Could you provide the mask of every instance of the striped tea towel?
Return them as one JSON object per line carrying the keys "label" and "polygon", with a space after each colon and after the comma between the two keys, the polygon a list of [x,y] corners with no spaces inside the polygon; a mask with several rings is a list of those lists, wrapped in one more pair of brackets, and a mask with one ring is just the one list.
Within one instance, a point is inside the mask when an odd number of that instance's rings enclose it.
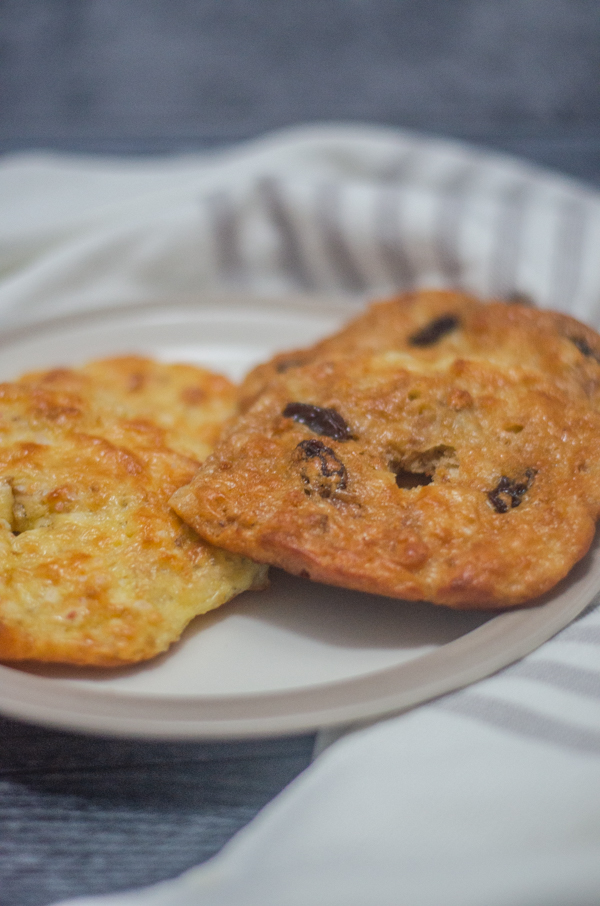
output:
{"label": "striped tea towel", "polygon": [[200,290],[233,288],[259,294],[305,291],[376,295],[414,286],[454,286],[486,296],[526,293],[543,306],[567,310],[592,324],[600,320],[600,196],[569,179],[547,174],[527,164],[459,145],[390,130],[339,126],[296,129],[221,154],[163,159],[119,160],[32,153],[4,157],[0,167],[0,311],[6,318],[24,320],[89,307],[197,295]]}
{"label": "striped tea towel", "polygon": [[[339,126],[292,130],[224,153],[156,161],[113,160],[33,154],[11,156],[0,162],[0,312],[5,323],[29,321],[53,314],[101,306],[187,296],[222,288],[274,295],[301,290],[365,296],[416,286],[454,286],[485,296],[525,293],[541,305],[561,309],[600,327],[600,195],[570,180],[506,158],[397,131]],[[469,688],[338,739],[214,858],[178,879],[132,893],[72,902],[121,906],[596,906],[600,903],[600,610],[593,601],[581,618],[524,660]]]}

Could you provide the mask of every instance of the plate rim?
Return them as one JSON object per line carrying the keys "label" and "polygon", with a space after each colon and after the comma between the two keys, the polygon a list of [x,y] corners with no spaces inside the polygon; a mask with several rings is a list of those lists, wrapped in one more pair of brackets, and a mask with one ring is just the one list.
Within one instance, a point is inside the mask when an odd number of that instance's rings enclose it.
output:
{"label": "plate rim", "polygon": [[280,294],[254,293],[239,291],[210,290],[194,295],[175,295],[169,298],[125,302],[121,304],[93,305],[80,311],[66,312],[30,320],[18,317],[0,321],[0,348],[62,328],[83,326],[99,321],[126,318],[139,314],[163,313],[172,315],[175,311],[190,313],[221,309],[224,305],[233,311],[238,307],[246,313],[256,306],[275,314],[285,309],[290,310],[300,308],[317,314],[327,309],[342,316],[345,312],[348,317],[360,311],[368,296],[333,293],[290,293]]}
{"label": "plate rim", "polygon": [[[574,566],[568,577],[538,603],[497,613],[483,624],[432,651],[404,663],[348,678],[298,688],[233,695],[186,696],[160,696],[74,686],[69,679],[53,679],[39,701],[45,678],[31,674],[8,662],[0,663],[0,714],[45,726],[95,735],[164,740],[210,740],[243,739],[313,732],[397,714],[487,677],[531,652],[579,616],[600,589],[600,544],[597,535],[588,554]],[[0,330],[0,349],[70,327],[80,327],[143,314],[207,313],[225,304],[231,313],[237,306],[247,313],[260,310],[350,315],[359,309],[356,297],[324,296],[304,294],[263,297],[240,293],[217,292],[196,297],[138,303],[65,314],[27,324],[12,325]]]}

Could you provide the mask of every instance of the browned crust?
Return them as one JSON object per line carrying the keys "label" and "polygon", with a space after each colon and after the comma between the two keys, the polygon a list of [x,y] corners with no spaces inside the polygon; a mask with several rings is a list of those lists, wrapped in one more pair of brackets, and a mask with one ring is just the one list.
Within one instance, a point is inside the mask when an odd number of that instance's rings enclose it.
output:
{"label": "browned crust", "polygon": [[[247,409],[189,485],[173,496],[174,509],[203,537],[226,548],[322,582],[409,599],[423,599],[460,608],[511,607],[532,600],[554,586],[589,549],[600,507],[600,337],[568,316],[498,302],[487,305],[460,294],[427,291],[376,304],[346,328],[307,351],[292,354],[293,363],[278,371],[282,356],[252,372],[244,386]],[[335,409],[352,429],[352,439],[332,439],[281,413],[291,401]],[[438,317],[455,314],[461,325],[431,345],[415,346],[410,338]],[[320,458],[315,447],[298,447],[312,439],[324,443],[330,452]],[[414,474],[432,479],[411,485]]]}
{"label": "browned crust", "polygon": [[[598,362],[600,358],[600,338],[594,330],[566,314],[498,301],[485,304],[471,295],[441,290],[421,290],[374,303],[339,331],[308,348],[283,352],[253,369],[242,382],[239,393],[241,410],[245,411],[269,384],[291,370],[321,360],[331,360],[356,354],[379,353],[389,350],[406,351],[423,363],[436,361],[442,353],[467,358],[478,356],[487,359],[501,350],[501,365],[526,364],[542,371],[569,391],[583,385],[587,393],[597,399],[599,392]],[[418,348],[410,344],[409,339],[414,332],[435,319],[449,313],[457,314],[461,321],[461,330],[444,338],[442,342],[429,347]],[[578,341],[590,354],[584,355],[576,345]]]}
{"label": "browned crust", "polygon": [[215,607],[266,577],[265,569],[230,553],[215,550],[180,521],[167,502],[176,489],[191,480],[200,463],[194,452],[206,454],[211,448],[217,424],[235,411],[235,387],[225,379],[191,366],[164,365],[137,357],[98,361],[78,369],[58,369],[25,376],[20,382],[0,384],[0,658],[7,660],[36,660],[100,666],[122,665],[150,658],[167,649],[194,616]]}

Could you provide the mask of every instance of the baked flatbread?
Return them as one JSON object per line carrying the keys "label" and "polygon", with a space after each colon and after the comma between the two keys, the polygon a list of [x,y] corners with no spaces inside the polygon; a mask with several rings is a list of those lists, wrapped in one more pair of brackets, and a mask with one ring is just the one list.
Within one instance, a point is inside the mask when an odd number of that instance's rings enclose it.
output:
{"label": "baked flatbread", "polygon": [[600,508],[600,337],[567,316],[501,303],[487,305],[452,293],[422,293],[377,305],[346,329],[305,352],[281,357],[250,375],[245,386],[247,411],[228,431],[190,484],[173,495],[173,507],[202,537],[225,548],[321,582],[407,599],[424,599],[458,608],[509,607],[527,602],[553,587],[589,549]]}
{"label": "baked flatbread", "polygon": [[175,490],[192,479],[201,459],[210,451],[221,423],[235,412],[235,389],[229,381],[193,366],[167,365],[136,357],[91,362],[86,366],[27,375],[17,382],[0,384],[0,657],[103,666],[121,665],[147,659],[167,649],[194,616],[215,608],[243,590],[264,584],[266,569],[242,557],[211,547],[180,521],[167,502]]}
{"label": "baked flatbread", "polygon": [[330,360],[362,353],[379,353],[385,351],[406,352],[415,364],[440,364],[444,358],[464,358],[495,362],[502,368],[514,365],[526,365],[541,371],[569,393],[583,391],[600,406],[600,338],[594,330],[563,313],[540,310],[525,304],[523,297],[516,297],[514,303],[492,301],[486,304],[467,294],[437,290],[421,290],[371,304],[365,312],[352,320],[341,330],[310,347],[281,353],[250,371],[240,388],[240,403],[242,411],[246,410],[272,380],[297,367],[321,360]]}

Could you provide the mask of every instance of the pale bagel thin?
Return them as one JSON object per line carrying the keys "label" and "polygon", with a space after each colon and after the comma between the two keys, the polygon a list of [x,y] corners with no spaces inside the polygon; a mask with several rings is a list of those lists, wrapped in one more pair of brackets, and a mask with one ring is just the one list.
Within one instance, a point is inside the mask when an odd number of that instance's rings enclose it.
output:
{"label": "pale bagel thin", "polygon": [[21,380],[0,386],[0,659],[35,660],[99,666],[125,665],[150,658],[170,647],[193,617],[212,609],[248,588],[264,584],[267,570],[242,557],[216,549],[199,538],[168,506],[171,493],[191,479],[201,460],[209,451],[224,420],[235,412],[235,387],[226,379],[194,366],[161,364],[138,356],[94,362],[80,368],[53,370],[24,376]]}

